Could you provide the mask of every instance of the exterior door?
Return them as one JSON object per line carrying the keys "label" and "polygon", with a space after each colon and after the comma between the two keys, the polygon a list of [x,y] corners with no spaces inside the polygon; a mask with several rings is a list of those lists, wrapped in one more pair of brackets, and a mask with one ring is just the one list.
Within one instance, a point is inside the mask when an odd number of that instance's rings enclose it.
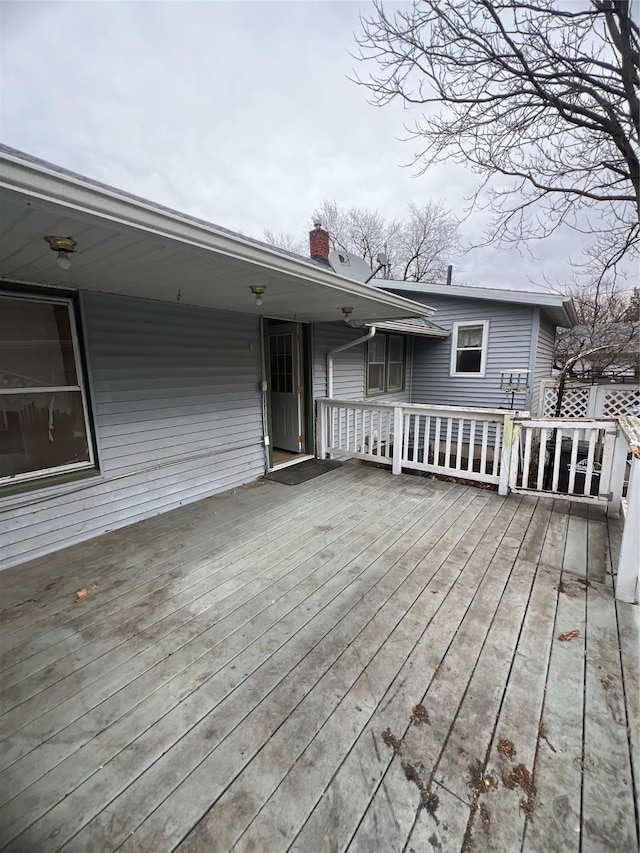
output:
{"label": "exterior door", "polygon": [[269,386],[271,419],[271,443],[273,447],[299,453],[303,448],[303,407],[301,379],[301,341],[302,337],[298,324],[279,324],[269,328],[267,333]]}

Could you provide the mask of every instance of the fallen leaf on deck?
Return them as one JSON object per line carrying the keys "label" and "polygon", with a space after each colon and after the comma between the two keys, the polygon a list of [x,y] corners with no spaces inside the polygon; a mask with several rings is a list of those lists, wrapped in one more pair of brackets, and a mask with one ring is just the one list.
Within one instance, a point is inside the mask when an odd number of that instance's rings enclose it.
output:
{"label": "fallen leaf on deck", "polygon": [[559,635],[559,641],[569,641],[579,636],[580,633],[579,630],[572,630],[567,632],[566,632]]}
{"label": "fallen leaf on deck", "polygon": [[78,603],[82,602],[86,600],[88,595],[88,592],[86,588],[82,588],[76,592],[76,603]]}

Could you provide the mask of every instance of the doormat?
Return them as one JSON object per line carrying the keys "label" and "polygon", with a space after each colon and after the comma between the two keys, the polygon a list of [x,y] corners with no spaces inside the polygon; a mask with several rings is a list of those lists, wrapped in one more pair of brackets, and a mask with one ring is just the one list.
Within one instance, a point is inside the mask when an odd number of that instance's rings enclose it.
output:
{"label": "doormat", "polygon": [[287,485],[297,485],[305,482],[337,468],[341,467],[343,463],[333,460],[327,460],[312,459],[271,472],[265,475],[265,479]]}

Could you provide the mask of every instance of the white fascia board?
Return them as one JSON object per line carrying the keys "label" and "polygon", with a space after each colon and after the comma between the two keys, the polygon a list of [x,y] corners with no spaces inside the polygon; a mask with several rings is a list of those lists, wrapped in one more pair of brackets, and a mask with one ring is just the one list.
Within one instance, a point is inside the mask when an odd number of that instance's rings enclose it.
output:
{"label": "white fascia board", "polygon": [[560,316],[564,315],[570,327],[577,324],[577,318],[572,298],[560,295],[540,292],[469,286],[451,285],[442,285],[427,283],[385,280],[377,286],[408,293],[431,295],[455,296],[473,299],[497,301],[538,306],[555,309],[561,312]]}
{"label": "white fascia board", "polygon": [[112,188],[87,182],[75,176],[58,172],[40,164],[27,161],[5,152],[0,152],[1,173],[0,187],[92,217],[226,256],[264,269],[312,282],[342,293],[368,299],[397,311],[397,318],[433,315],[435,309],[394,294],[380,292],[377,288],[339,276],[332,271],[328,271],[243,239],[241,235],[226,234],[211,225],[206,225],[176,212],[157,208],[152,204],[122,195]]}

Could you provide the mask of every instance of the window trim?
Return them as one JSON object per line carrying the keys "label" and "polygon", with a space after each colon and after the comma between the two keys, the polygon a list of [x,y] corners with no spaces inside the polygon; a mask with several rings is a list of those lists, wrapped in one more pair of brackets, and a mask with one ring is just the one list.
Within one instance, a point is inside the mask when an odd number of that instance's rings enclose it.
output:
{"label": "window trim", "polygon": [[[486,374],[486,366],[488,346],[489,330],[489,319],[482,320],[454,321],[452,330],[451,341],[450,372],[450,377],[485,378]],[[457,354],[460,348],[458,346],[458,339],[459,331],[471,327],[476,327],[482,325],[482,342],[480,350],[481,355],[480,362],[480,370],[471,372],[456,371]]]}
{"label": "window trim", "polygon": [[[377,332],[375,337],[378,343],[382,338],[384,341],[384,362],[374,362],[377,364],[383,364],[383,389],[370,391],[369,388],[369,358],[370,342],[367,342],[367,346],[365,354],[365,374],[364,381],[366,398],[377,397],[389,394],[401,393],[405,390],[406,384],[406,359],[407,355],[406,338],[404,335],[391,333]],[[402,381],[399,387],[389,388],[389,338],[397,338],[401,341],[402,347]]]}
{"label": "window trim", "polygon": [[80,342],[76,299],[72,296],[62,297],[48,293],[21,292],[11,288],[0,287],[0,298],[67,306],[72,345],[78,385],[40,387],[24,387],[13,389],[3,389],[0,395],[70,392],[80,392],[89,460],[69,463],[35,471],[31,471],[0,478],[0,493],[6,486],[35,483],[62,475],[75,472],[98,471],[96,451],[96,438],[91,415],[90,401],[86,388],[87,383],[84,354]]}

